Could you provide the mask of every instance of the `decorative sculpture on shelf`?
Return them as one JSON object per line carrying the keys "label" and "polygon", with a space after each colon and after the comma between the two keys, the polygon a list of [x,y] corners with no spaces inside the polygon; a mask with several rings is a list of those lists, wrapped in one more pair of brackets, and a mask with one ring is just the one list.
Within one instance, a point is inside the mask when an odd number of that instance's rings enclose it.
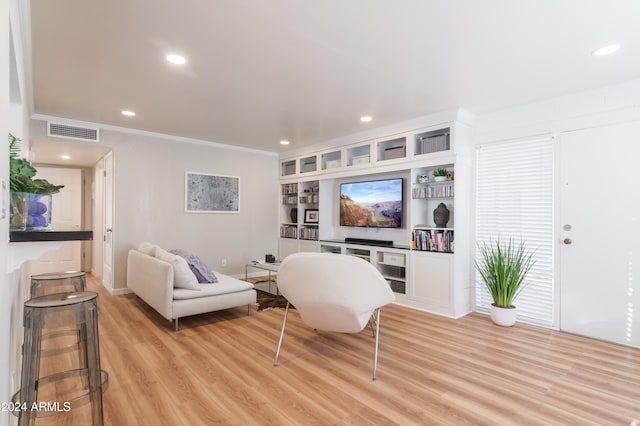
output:
{"label": "decorative sculpture on shelf", "polygon": [[441,228],[445,228],[449,220],[450,215],[450,211],[444,203],[440,203],[437,207],[433,212],[433,216],[436,227]]}

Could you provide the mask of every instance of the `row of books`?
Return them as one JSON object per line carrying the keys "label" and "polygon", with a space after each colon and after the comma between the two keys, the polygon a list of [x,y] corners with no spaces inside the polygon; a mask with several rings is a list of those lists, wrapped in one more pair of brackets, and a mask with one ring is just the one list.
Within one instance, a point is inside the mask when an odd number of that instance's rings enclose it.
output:
{"label": "row of books", "polygon": [[454,230],[432,229],[414,229],[412,232],[412,249],[420,251],[445,252],[450,253],[454,252]]}
{"label": "row of books", "polygon": [[437,198],[441,198],[454,197],[454,185],[442,185],[440,186],[426,186],[414,187],[412,190],[412,199]]}
{"label": "row of books", "polygon": [[284,194],[297,194],[298,192],[298,183],[291,183],[287,184],[282,184],[281,187],[281,193]]}
{"label": "row of books", "polygon": [[280,237],[287,238],[297,238],[297,226],[295,225],[282,225],[280,228]]}
{"label": "row of books", "polygon": [[306,227],[302,227],[299,234],[299,238],[305,240],[313,240],[317,241],[319,238],[319,229],[315,227],[313,228]]}
{"label": "row of books", "polygon": [[309,195],[300,195],[299,199],[300,203],[318,203],[319,201],[319,195],[316,191],[315,193],[309,193]]}
{"label": "row of books", "polygon": [[282,198],[282,204],[297,204],[297,196],[295,195],[283,195]]}

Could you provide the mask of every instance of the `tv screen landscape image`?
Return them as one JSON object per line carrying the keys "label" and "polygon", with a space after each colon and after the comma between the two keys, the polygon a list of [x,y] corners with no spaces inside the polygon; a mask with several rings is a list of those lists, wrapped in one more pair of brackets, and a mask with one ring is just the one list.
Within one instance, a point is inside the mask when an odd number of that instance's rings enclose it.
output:
{"label": "tv screen landscape image", "polygon": [[402,224],[403,192],[403,178],[347,183],[340,184],[340,226],[346,226],[384,228],[401,228]]}

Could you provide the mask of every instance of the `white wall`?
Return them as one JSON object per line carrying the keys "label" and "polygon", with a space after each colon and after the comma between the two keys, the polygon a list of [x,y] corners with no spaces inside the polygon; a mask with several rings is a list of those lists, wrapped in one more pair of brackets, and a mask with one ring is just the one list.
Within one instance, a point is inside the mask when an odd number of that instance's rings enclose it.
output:
{"label": "white wall", "polygon": [[599,126],[623,121],[636,120],[640,117],[640,79],[624,83],[546,100],[477,116],[473,139],[475,144],[492,141],[522,138],[545,133],[557,133],[563,131]]}
{"label": "white wall", "polygon": [[[126,288],[126,260],[128,251],[143,241],[150,241],[167,249],[182,248],[199,256],[214,270],[231,275],[244,273],[244,263],[250,260],[264,258],[264,253],[275,253],[277,248],[278,176],[278,163],[276,154],[228,148],[215,145],[188,143],[150,136],[144,136],[105,130],[101,132],[101,143],[112,147],[114,155],[115,215],[114,223],[115,261],[114,289]],[[240,176],[240,214],[197,214],[184,212],[184,180],[186,171],[236,176]],[[221,267],[221,259],[227,259],[227,267]]]}
{"label": "white wall", "polygon": [[[2,207],[6,213],[4,218],[0,217],[0,268],[3,268],[0,272],[0,347],[4,348],[0,352],[0,401],[5,402],[10,401],[11,394],[10,383],[10,376],[11,332],[12,328],[11,319],[11,307],[13,300],[11,285],[13,280],[11,274],[8,273],[8,245],[9,233],[8,205],[9,199],[8,188],[9,182],[8,147],[7,143],[0,143],[0,189],[2,193]],[[0,134],[5,135],[10,131],[8,118],[9,102],[9,86],[10,82],[9,71],[10,54],[9,49],[9,19],[8,2],[3,0],[0,3],[0,79],[3,83],[0,87]],[[9,425],[9,413],[3,411],[0,415],[0,426]],[[1,189],[4,184],[7,190]]]}

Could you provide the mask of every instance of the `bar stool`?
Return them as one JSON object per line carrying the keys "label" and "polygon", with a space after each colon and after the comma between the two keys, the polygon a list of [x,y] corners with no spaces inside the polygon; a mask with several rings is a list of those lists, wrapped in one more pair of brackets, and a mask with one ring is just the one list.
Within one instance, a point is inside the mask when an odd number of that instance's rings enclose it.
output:
{"label": "bar stool", "polygon": [[[94,292],[69,292],[45,295],[28,300],[24,305],[24,341],[20,391],[14,395],[22,408],[18,414],[20,425],[34,425],[37,417],[55,414],[73,409],[87,402],[91,403],[92,426],[103,425],[102,393],[106,388],[108,374],[100,369],[98,325],[98,294]],[[40,364],[43,329],[54,327],[69,327],[74,326],[78,331],[79,339],[77,343],[79,368],[56,373],[40,378]],[[75,377],[80,377],[81,388],[87,392],[66,401],[47,401],[39,400],[39,396],[50,383],[54,384]]]}
{"label": "bar stool", "polygon": [[85,291],[86,285],[86,273],[82,271],[73,271],[71,272],[61,272],[47,273],[31,276],[31,283],[30,294],[31,298],[42,296],[49,294],[56,293],[73,292],[71,291],[80,292]]}
{"label": "bar stool", "polygon": [[[72,292],[81,292],[85,291],[86,285],[86,273],[82,271],[72,271],[68,272],[59,272],[45,273],[31,276],[30,296],[33,298],[43,296],[48,294]],[[70,344],[64,345],[51,345],[47,348],[41,348],[41,356],[49,356],[71,351],[77,349],[77,341]],[[78,329],[74,327],[47,333],[48,334],[41,336],[43,340],[48,340],[55,343],[65,336],[70,335],[75,335]]]}

